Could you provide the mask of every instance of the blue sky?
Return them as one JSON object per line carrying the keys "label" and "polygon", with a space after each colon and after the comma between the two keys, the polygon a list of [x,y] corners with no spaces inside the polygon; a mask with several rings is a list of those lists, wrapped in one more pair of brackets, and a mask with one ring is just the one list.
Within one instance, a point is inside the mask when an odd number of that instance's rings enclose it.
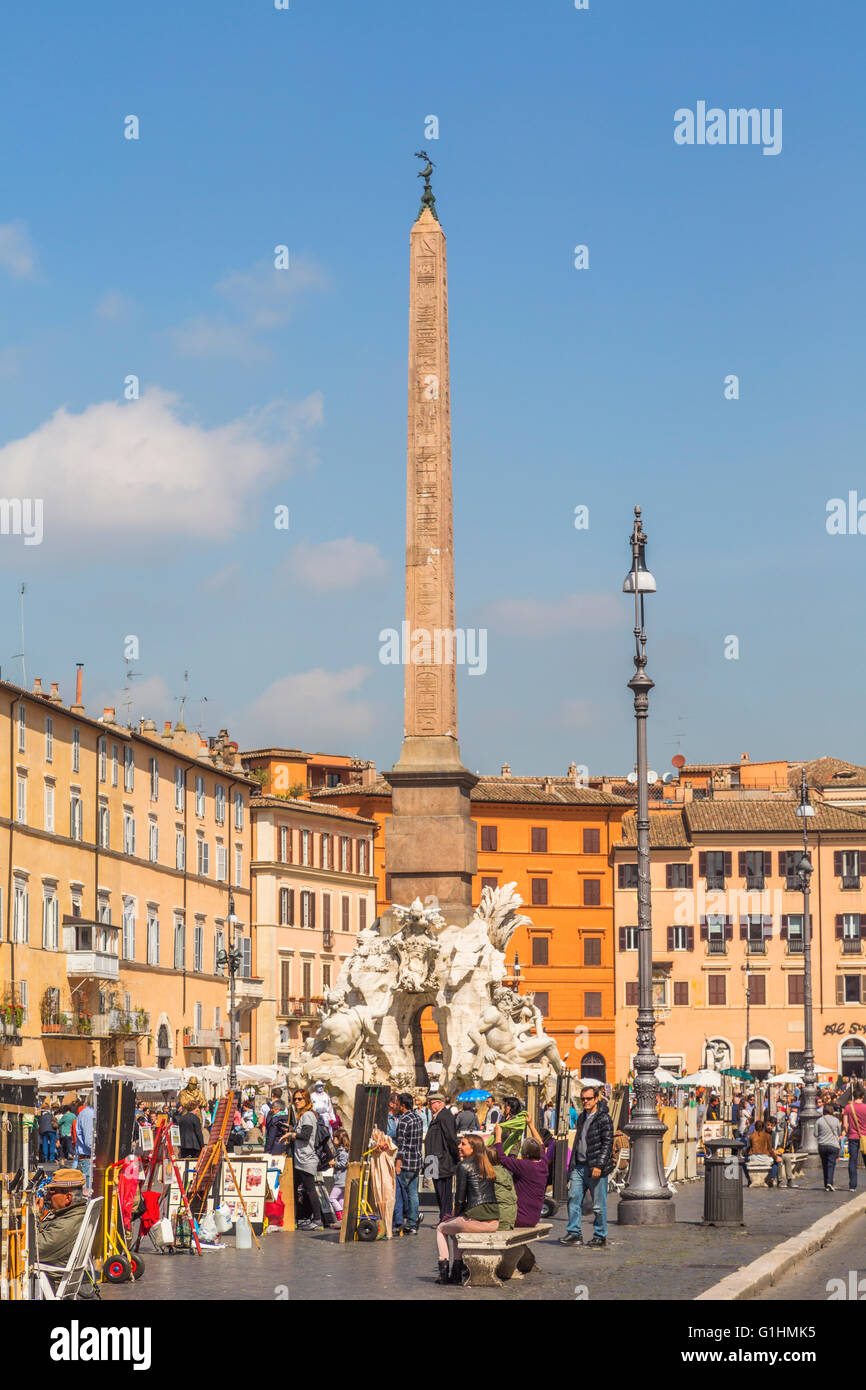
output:
{"label": "blue sky", "polygon": [[[418,205],[417,161],[427,116],[438,116],[435,189],[449,254],[457,623],[489,629],[487,673],[460,677],[461,744],[466,764],[481,771],[564,772],[570,760],[604,772],[632,765],[631,613],[621,587],[634,502],[642,503],[659,593],[650,601],[651,761],[663,772],[678,746],[693,760],[835,754],[866,762],[859,692],[864,662],[856,624],[866,536],[827,534],[826,502],[858,489],[864,499],[862,6],[738,1],[721,6],[600,0],[577,12],[570,0],[442,0],[433,11],[401,1],[295,0],[282,12],[268,0],[156,0],[134,8],[82,1],[75,6],[22,7],[2,17],[4,164],[0,210],[0,460],[4,495],[44,498],[43,544],[0,535],[3,675],[20,680],[17,586],[24,581],[27,678],[58,679],[69,700],[75,661],[82,660],[89,709],[122,698],[124,637],[138,636],[133,713],[174,717],[185,669],[208,731],[227,724],[243,746],[269,741],[355,753],[388,767],[399,755],[403,670],[379,664],[379,631],[402,620],[409,230]],[[783,109],[783,151],[674,144],[674,111],[697,105]],[[291,271],[271,270],[277,244],[290,247]],[[589,245],[590,269],[574,270],[574,245]],[[590,507],[589,530],[574,530],[575,505]],[[290,530],[273,528],[276,505],[290,507]],[[141,399],[123,399],[127,376],[139,377]],[[724,399],[727,374],[739,376],[740,399]],[[124,119],[139,118],[140,139],[124,140]],[[727,636],[739,638],[739,660],[724,659]]]}

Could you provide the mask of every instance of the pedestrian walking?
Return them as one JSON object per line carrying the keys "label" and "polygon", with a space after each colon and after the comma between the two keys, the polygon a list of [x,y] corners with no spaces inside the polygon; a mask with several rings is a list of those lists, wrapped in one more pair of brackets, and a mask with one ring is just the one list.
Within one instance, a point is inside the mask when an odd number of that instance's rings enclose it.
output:
{"label": "pedestrian walking", "polygon": [[61,1156],[71,1160],[74,1156],[73,1131],[75,1119],[75,1114],[71,1107],[67,1106],[61,1111],[58,1120],[58,1132]]}
{"label": "pedestrian walking", "polygon": [[85,1182],[85,1194],[90,1196],[93,1135],[95,1114],[92,1106],[88,1100],[82,1105],[75,1118],[75,1155],[77,1168],[83,1173]]}
{"label": "pedestrian walking", "polygon": [[816,1135],[826,1191],[834,1191],[833,1180],[837,1161],[841,1147],[841,1123],[832,1105],[825,1105],[816,1123]]}
{"label": "pedestrian walking", "polygon": [[[461,1232],[495,1232],[499,1225],[499,1210],[495,1198],[496,1169],[480,1135],[468,1134],[460,1138],[458,1146],[460,1160],[456,1172],[455,1214],[437,1225],[438,1274],[436,1284],[462,1285],[464,1266],[459,1253],[457,1237]],[[449,1272],[449,1243],[454,1260]]]}
{"label": "pedestrian walking", "polygon": [[585,1191],[592,1192],[594,1219],[594,1233],[588,1248],[605,1248],[607,1236],[607,1176],[613,1169],[612,1153],[614,1133],[612,1120],[606,1107],[600,1111],[598,1101],[599,1087],[582,1088],[581,1099],[584,1108],[576,1126],[572,1153],[568,1173],[568,1217],[566,1233],[559,1241],[564,1245],[582,1245],[582,1207]]}
{"label": "pedestrian walking", "polygon": [[398,1186],[401,1190],[403,1201],[403,1234],[417,1234],[419,1219],[418,1181],[422,1164],[422,1126],[420,1116],[415,1112],[411,1093],[405,1092],[399,1094],[397,1098],[399,1112],[396,1124],[395,1140],[397,1147],[397,1155],[395,1165]]}
{"label": "pedestrian walking", "polygon": [[424,1174],[432,1180],[438,1203],[440,1222],[453,1212],[453,1189],[454,1175],[459,1161],[458,1142],[455,1119],[446,1103],[446,1098],[438,1092],[428,1097],[432,1117],[424,1142],[425,1159]]}
{"label": "pedestrian walking", "polygon": [[53,1163],[56,1158],[56,1142],[57,1126],[53,1115],[47,1101],[43,1103],[38,1122],[38,1132],[42,1161],[48,1163]]}
{"label": "pedestrian walking", "polygon": [[479,1133],[481,1128],[473,1102],[467,1101],[461,1103],[461,1108],[456,1118],[456,1127],[458,1136],[467,1133]]}
{"label": "pedestrian walking", "polygon": [[853,1191],[857,1189],[858,1165],[861,1153],[866,1165],[866,1104],[864,1104],[864,1089],[860,1084],[852,1087],[852,1098],[843,1111],[843,1121],[848,1142],[849,1158],[848,1162],[849,1190]]}

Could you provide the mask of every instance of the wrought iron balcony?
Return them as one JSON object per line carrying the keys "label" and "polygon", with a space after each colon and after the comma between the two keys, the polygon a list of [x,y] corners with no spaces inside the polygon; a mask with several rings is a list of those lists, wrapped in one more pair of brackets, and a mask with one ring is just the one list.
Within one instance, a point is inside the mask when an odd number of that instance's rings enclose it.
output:
{"label": "wrought iron balcony", "polygon": [[802,955],[805,949],[805,943],[803,937],[795,938],[789,937],[787,944],[787,955],[799,954]]}
{"label": "wrought iron balcony", "polygon": [[747,889],[759,890],[763,890],[765,886],[765,878],[763,873],[758,874],[746,874],[746,885]]}
{"label": "wrought iron balcony", "polygon": [[842,875],[841,882],[842,889],[850,889],[859,890],[861,885],[861,880],[859,875]]}
{"label": "wrought iron balcony", "polygon": [[726,883],[725,875],[714,873],[707,875],[705,880],[707,889],[724,890]]}
{"label": "wrought iron balcony", "polygon": [[762,955],[766,955],[767,948],[765,939],[762,938],[758,940],[748,939],[746,942],[746,952],[747,956]]}
{"label": "wrought iron balcony", "polygon": [[288,1018],[307,1019],[316,1019],[320,1017],[322,1010],[322,1002],[318,999],[299,997],[280,1000],[280,1015]]}
{"label": "wrought iron balcony", "polygon": [[707,952],[711,955],[725,955],[727,944],[725,938],[716,938],[710,937],[707,941]]}
{"label": "wrought iron balcony", "polygon": [[862,941],[860,937],[857,937],[844,937],[842,943],[843,953],[847,955],[862,954]]}

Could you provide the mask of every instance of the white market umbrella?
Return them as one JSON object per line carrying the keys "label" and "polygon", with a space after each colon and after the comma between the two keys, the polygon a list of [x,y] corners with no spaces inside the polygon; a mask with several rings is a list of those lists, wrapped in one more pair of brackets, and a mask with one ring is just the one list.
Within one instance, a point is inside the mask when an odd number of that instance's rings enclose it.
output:
{"label": "white market umbrella", "polygon": [[671,1072],[664,1068],[660,1067],[655,1070],[655,1077],[661,1085],[683,1085],[682,1078],[677,1077]]}
{"label": "white market umbrella", "polygon": [[685,1086],[705,1087],[712,1086],[720,1086],[722,1082],[722,1076],[720,1072],[705,1068],[683,1077],[679,1079],[679,1084]]}

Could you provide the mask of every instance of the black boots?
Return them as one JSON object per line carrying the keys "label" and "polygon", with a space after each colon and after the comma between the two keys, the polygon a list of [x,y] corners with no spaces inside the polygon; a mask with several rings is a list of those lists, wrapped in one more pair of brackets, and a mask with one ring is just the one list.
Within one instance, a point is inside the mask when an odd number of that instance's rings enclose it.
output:
{"label": "black boots", "polygon": [[438,1261],[438,1277],[434,1282],[439,1285],[449,1285],[449,1261],[446,1259]]}
{"label": "black boots", "polygon": [[461,1286],[463,1282],[463,1278],[465,1267],[462,1259],[458,1258],[454,1263],[451,1270],[449,1281],[451,1285]]}

